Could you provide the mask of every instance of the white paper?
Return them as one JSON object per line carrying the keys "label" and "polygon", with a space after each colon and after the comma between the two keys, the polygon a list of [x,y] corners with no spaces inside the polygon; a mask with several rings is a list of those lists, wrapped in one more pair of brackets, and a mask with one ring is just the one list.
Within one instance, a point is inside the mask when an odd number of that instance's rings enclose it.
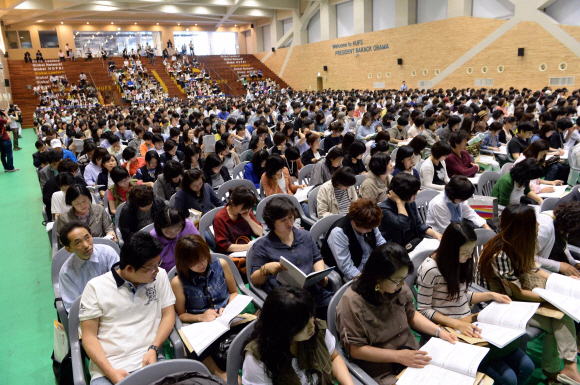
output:
{"label": "white paper", "polygon": [[330,274],[334,269],[333,267],[307,275],[299,269],[292,263],[283,257],[280,257],[280,264],[288,269],[280,271],[277,275],[277,279],[281,284],[293,286],[301,288],[307,288],[317,283]]}
{"label": "white paper", "polygon": [[419,384],[440,385],[474,385],[475,378],[464,374],[454,372],[432,365],[428,365],[421,369],[413,368],[406,368],[405,372],[397,382],[396,385],[415,385]]}
{"label": "white paper", "polygon": [[234,138],[234,148],[236,152],[240,154],[242,153],[243,143],[239,140]]}
{"label": "white paper", "polygon": [[574,319],[575,322],[580,322],[580,300],[573,298],[544,289],[538,288],[532,290],[537,294],[544,299],[569,316]]}
{"label": "white paper", "polygon": [[252,300],[249,296],[238,294],[226,307],[222,315],[211,322],[197,322],[184,327],[181,330],[184,335],[193,348],[196,354],[200,355],[212,343],[229,329],[229,324],[237,315],[241,313]]}
{"label": "white paper", "polygon": [[296,199],[300,202],[304,202],[308,200],[308,195],[310,191],[315,187],[313,186],[309,186],[305,188],[298,189],[294,195]]}
{"label": "white paper", "polygon": [[[560,155],[560,159],[565,160],[569,159],[568,158],[569,150],[567,149],[565,149],[563,155]],[[549,160],[551,158],[555,156],[553,155],[547,155],[545,159],[545,160]]]}
{"label": "white paper", "polygon": [[438,248],[440,243],[437,239],[431,238],[424,238],[415,248],[410,254],[409,252],[409,257],[411,260],[417,255],[421,252],[427,250],[434,251]]}
{"label": "white paper", "polygon": [[203,138],[203,143],[205,147],[205,153],[211,153],[215,151],[215,146],[216,140],[215,135],[211,134],[213,135],[204,135]]}
{"label": "white paper", "polygon": [[563,295],[574,298],[580,298],[580,281],[561,274],[553,273],[549,277],[546,284],[546,290],[550,290]]}
{"label": "white paper", "polygon": [[234,258],[246,258],[247,251],[239,251],[237,252],[232,252],[229,256],[229,257]]}
{"label": "white paper", "polygon": [[500,154],[507,155],[507,146],[504,145],[499,147],[500,151],[492,151],[496,154]]}
{"label": "white paper", "polygon": [[479,158],[479,162],[482,163],[489,164],[495,161],[494,157],[492,156],[480,155]]}
{"label": "white paper", "polygon": [[512,301],[511,303],[505,304],[497,302],[493,302],[478,314],[478,321],[514,329],[522,330],[525,331],[530,318],[534,315],[539,306],[539,303],[529,302]]}
{"label": "white paper", "polygon": [[477,185],[482,174],[480,173],[478,173],[474,175],[474,177],[468,179],[473,185]]}
{"label": "white paper", "polygon": [[498,348],[502,348],[506,346],[513,341],[521,336],[527,332],[524,330],[513,329],[509,328],[486,323],[481,322],[477,322],[475,325],[481,329],[480,335],[482,339],[498,347]]}
{"label": "white paper", "polygon": [[551,193],[539,193],[538,195],[543,198],[561,198],[564,193],[569,186],[565,184],[561,186],[547,186],[549,187],[553,187],[555,191]]}
{"label": "white paper", "polygon": [[426,351],[432,359],[430,364],[472,377],[474,381],[477,374],[477,370],[479,365],[490,349],[484,347],[458,342],[452,344],[439,338],[431,338],[428,343],[421,347],[420,351]]}

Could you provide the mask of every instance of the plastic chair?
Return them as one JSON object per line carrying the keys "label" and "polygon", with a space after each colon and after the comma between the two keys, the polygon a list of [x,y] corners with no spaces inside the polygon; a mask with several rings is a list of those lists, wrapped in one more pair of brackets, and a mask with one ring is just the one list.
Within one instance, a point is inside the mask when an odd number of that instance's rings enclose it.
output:
{"label": "plastic chair", "polygon": [[420,171],[422,165],[424,161],[425,160],[422,160],[418,162],[413,168],[418,171]]}
{"label": "plastic chair", "polygon": [[288,198],[292,202],[294,206],[298,211],[302,222],[306,224],[310,227],[314,225],[315,221],[305,216],[304,212],[300,203],[297,198],[292,195],[286,194],[274,194],[267,197],[260,201],[257,207],[256,212],[256,217],[262,224],[263,222],[262,217],[264,208],[268,202],[272,199],[276,197],[281,197]]}
{"label": "plastic chair", "polygon": [[243,161],[242,162],[234,167],[232,172],[234,180],[235,179],[243,179],[244,168],[246,164],[250,163],[251,162]]}
{"label": "plastic chair", "polygon": [[51,273],[52,283],[55,300],[54,305],[56,308],[59,320],[63,324],[65,331],[68,336],[68,314],[65,309],[63,301],[61,297],[60,285],[59,278],[59,274],[61,269],[63,265],[66,261],[72,254],[63,248],[56,253],[52,258]]}
{"label": "plastic chair", "polygon": [[117,207],[115,214],[115,232],[120,246],[122,247],[124,243],[124,242],[121,231],[120,232],[119,226],[121,214],[122,209],[123,209],[127,202],[123,202],[122,204]]}
{"label": "plastic chair", "polygon": [[153,188],[154,196],[157,197],[157,188],[158,182],[159,181],[155,180]]}
{"label": "plastic chair", "polygon": [[139,230],[139,232],[143,232],[150,233],[150,231],[154,229],[154,223],[152,223]]}
{"label": "plastic chair", "polygon": [[218,207],[211,210],[202,216],[199,222],[198,227],[201,236],[205,238],[206,231],[209,233],[210,239],[215,248],[215,239],[214,235],[212,231],[210,231],[210,226],[213,226],[214,219],[217,214],[224,207]]}
{"label": "plastic chair", "polygon": [[435,197],[442,193],[439,191],[432,190],[426,189],[428,190],[423,190],[418,193],[415,199],[416,207],[417,205],[417,210],[423,222],[426,222],[429,202]]}
{"label": "plastic chair", "polygon": [[171,207],[175,207],[175,201],[176,193],[174,193],[170,198],[169,202],[169,206]]}
{"label": "plastic chair", "polygon": [[318,187],[313,188],[308,195],[308,204],[309,214],[311,218],[316,219],[318,218],[317,213],[317,197],[319,190],[321,186],[316,186]]}
{"label": "plastic chair", "polygon": [[501,177],[501,173],[491,171],[487,171],[482,173],[477,186],[477,195],[490,196],[494,186]]}
{"label": "plastic chair", "polygon": [[554,210],[557,205],[558,205],[559,199],[560,198],[545,198],[542,203],[540,208],[540,212]]}
{"label": "plastic chair", "polygon": [[51,238],[52,256],[54,257],[60,248],[60,243],[58,238],[58,234],[57,230],[58,226],[58,217],[53,223]]}
{"label": "plastic chair", "polygon": [[360,187],[364,181],[366,177],[366,175],[356,175],[356,182],[354,186],[358,194]]}
{"label": "plastic chair", "polygon": [[244,186],[250,189],[255,195],[258,201],[260,199],[260,195],[253,182],[249,180],[245,179],[232,179],[227,181],[219,187],[216,194],[222,201],[227,202],[230,194],[229,190],[240,186]]}
{"label": "plastic chair", "polygon": [[[496,233],[490,230],[480,228],[475,230],[477,238],[476,245],[473,252],[474,261],[474,265],[477,266],[478,264],[479,258],[481,254],[486,243],[494,237]],[[477,274],[474,270],[474,275]],[[474,280],[476,279],[475,275]]]}
{"label": "plastic chair", "polygon": [[246,150],[242,152],[239,157],[241,159],[239,160],[243,160],[246,159],[246,155],[252,150]]}
{"label": "plastic chair", "polygon": [[327,325],[328,331],[336,338],[336,344],[335,348],[337,352],[343,359],[353,378],[365,385],[379,385],[376,381],[365,372],[346,355],[343,351],[340,344],[340,337],[336,329],[336,309],[343,295],[353,282],[351,280],[335,293],[329,304],[327,314]]}
{"label": "plastic chair", "polygon": [[252,271],[253,251],[254,243],[247,252],[246,255],[246,275],[249,286],[252,292],[254,293],[263,301],[266,299],[267,295],[265,291],[258,287],[253,284],[251,277]]}
{"label": "plastic chair", "polygon": [[417,298],[418,293],[415,286],[416,284],[418,272],[417,271],[426,258],[433,254],[433,250],[427,250],[420,252],[411,259],[414,267],[413,272],[405,278],[405,282],[410,289],[415,299]]}
{"label": "plastic chair", "polygon": [[205,375],[211,375],[210,371],[204,366],[201,362],[189,359],[174,359],[154,363],[138,370],[132,373],[117,384],[120,385],[137,385],[148,384],[162,379],[167,376],[181,372],[198,372]]}
{"label": "plastic chair", "polygon": [[320,239],[329,229],[337,220],[342,218],[347,214],[333,214],[319,220],[314,224],[310,230],[311,235],[314,241],[318,244],[320,243],[321,239]]}
{"label": "plastic chair", "polygon": [[250,323],[241,331],[238,334],[231,343],[228,352],[226,368],[227,376],[227,385],[238,385],[238,375],[239,371],[242,367],[245,356],[243,349],[245,342],[250,336],[254,329],[256,321],[255,320]]}
{"label": "plastic chair", "polygon": [[509,172],[514,165],[514,163],[508,162],[503,165],[501,169],[501,174],[502,176]]}
{"label": "plastic chair", "polygon": [[315,165],[316,164],[311,164],[304,166],[298,173],[298,184],[302,185],[303,184],[309,185],[310,179],[310,175]]}

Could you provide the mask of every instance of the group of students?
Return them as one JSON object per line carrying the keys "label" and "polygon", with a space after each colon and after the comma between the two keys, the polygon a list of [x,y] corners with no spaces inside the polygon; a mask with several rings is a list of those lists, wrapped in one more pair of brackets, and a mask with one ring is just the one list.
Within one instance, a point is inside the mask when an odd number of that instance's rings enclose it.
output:
{"label": "group of students", "polygon": [[[476,240],[474,228],[493,228],[466,203],[476,189],[464,173],[451,171],[444,163],[453,152],[463,162],[465,145],[479,123],[485,123],[483,106],[500,107],[497,95],[508,95],[514,103],[522,97],[530,109],[532,91],[468,90],[422,95],[425,108],[411,92],[360,94],[357,99],[345,92],[318,95],[288,91],[288,95],[265,95],[257,100],[229,99],[145,104],[143,108],[97,107],[89,111],[79,109],[67,123],[59,114],[40,117],[37,160],[42,163],[43,197],[59,206],[58,231],[61,244],[74,253],[60,271],[66,307],[82,295],[80,316],[84,347],[91,361],[92,384],[115,382],[140,367],[155,361],[174,324],[175,311],[183,322],[212,322],[238,293],[230,270],[225,263],[210,255],[210,250],[225,254],[252,249],[252,266],[233,258],[238,269],[249,272],[252,283],[268,294],[244,353],[242,383],[264,384],[285,381],[296,383],[353,383],[335,347],[335,338],[323,323],[333,294],[328,288],[328,278],[305,290],[280,285],[275,275],[284,269],[279,258],[285,257],[307,275],[333,265],[342,277],[353,282],[337,307],[337,330],[341,345],[355,361],[380,384],[392,384],[403,367],[424,367],[430,359],[420,348],[410,328],[454,343],[458,340],[437,324],[453,327],[471,336],[479,334],[476,327],[461,320],[477,302],[520,300],[541,301],[522,283],[531,274],[545,279],[548,273],[534,267],[534,259],[549,271],[578,277],[579,264],[567,249],[568,236],[577,236],[580,210],[576,193],[568,194],[554,211],[537,215],[525,200],[509,197],[499,223],[499,232],[484,249],[476,265],[472,255]],[[529,323],[545,331],[542,369],[551,380],[566,378],[579,382],[575,324],[567,316],[558,321],[535,315]],[[309,185],[319,187],[314,220],[332,214],[345,214],[330,227],[319,246],[308,231],[295,227],[296,207],[290,197],[301,187],[295,183],[302,166],[314,163]],[[522,350],[504,348],[492,353],[479,369],[501,384],[525,384],[535,366]],[[527,190],[531,180],[542,186],[547,165],[539,165],[543,155],[529,146],[512,156],[520,160],[509,173],[513,186]],[[232,177],[230,173],[240,161],[247,161],[243,175],[274,198],[266,204],[261,219],[251,213],[258,199],[249,187],[236,187],[225,204],[214,191]],[[404,279],[414,269],[408,254],[426,237],[438,238],[440,245],[418,270],[418,311]],[[101,245],[93,245],[92,237],[117,237],[110,217],[98,200],[106,199],[111,214],[124,202],[118,224],[124,243],[118,259]],[[221,206],[213,222],[215,245],[198,232],[189,217],[190,208],[204,213]],[[198,358],[216,375],[226,376],[220,338]],[[430,202],[425,223],[418,213],[415,198],[429,175],[440,194]],[[479,122],[457,131],[455,120],[465,121],[483,99]],[[86,139],[79,159],[63,146],[79,135]],[[233,139],[249,142],[249,158],[239,159]],[[407,139],[410,133],[419,132],[408,145],[399,146],[392,165],[389,147]],[[471,293],[468,288],[475,278],[489,293]],[[517,121],[515,137],[529,130],[521,117]],[[206,151],[204,141],[207,135],[215,136],[213,151]],[[166,272],[175,267],[178,275],[169,283]],[[509,188],[504,186],[496,190],[501,202]],[[565,100],[577,107],[577,92]],[[357,193],[356,175],[365,175]],[[412,167],[425,158],[419,171]],[[152,223],[151,232],[139,231]],[[560,136],[573,138],[573,131]]]}

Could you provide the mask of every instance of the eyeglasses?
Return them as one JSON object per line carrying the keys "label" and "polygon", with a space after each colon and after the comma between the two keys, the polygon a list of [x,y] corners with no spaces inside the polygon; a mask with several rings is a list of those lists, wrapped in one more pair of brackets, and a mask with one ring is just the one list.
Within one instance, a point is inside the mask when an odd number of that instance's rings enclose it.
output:
{"label": "eyeglasses", "polygon": [[143,269],[148,271],[152,273],[156,271],[158,266],[159,267],[160,267],[162,262],[162,260],[161,258],[156,268],[152,268],[144,267],[144,266],[142,267]]}
{"label": "eyeglasses", "polygon": [[399,286],[403,284],[405,280],[409,275],[406,276],[400,280],[398,281],[396,281],[390,278],[385,278],[388,280],[394,283],[398,286]]}

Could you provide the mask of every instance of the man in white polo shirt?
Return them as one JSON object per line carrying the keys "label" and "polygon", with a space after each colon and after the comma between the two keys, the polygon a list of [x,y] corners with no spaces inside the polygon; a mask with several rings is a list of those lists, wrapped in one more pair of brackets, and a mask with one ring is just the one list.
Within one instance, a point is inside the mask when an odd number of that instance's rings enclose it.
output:
{"label": "man in white polo shirt", "polygon": [[89,281],[82,295],[79,311],[83,346],[90,360],[91,385],[104,385],[115,384],[135,370],[156,362],[160,349],[174,327],[175,319],[174,304],[175,300],[166,271],[160,268],[160,253],[163,248],[159,242],[148,233],[137,233],[122,248],[119,263],[114,265],[108,273]]}

